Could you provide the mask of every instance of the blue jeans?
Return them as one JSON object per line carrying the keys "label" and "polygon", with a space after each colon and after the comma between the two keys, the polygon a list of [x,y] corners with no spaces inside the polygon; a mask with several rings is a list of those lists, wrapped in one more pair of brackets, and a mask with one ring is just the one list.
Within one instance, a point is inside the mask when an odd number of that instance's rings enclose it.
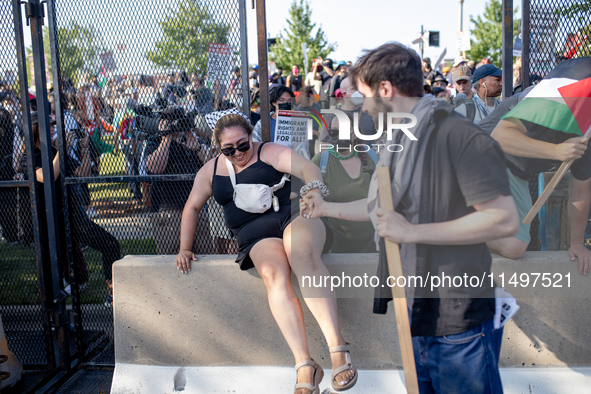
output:
{"label": "blue jeans", "polygon": [[420,394],[495,394],[504,393],[498,368],[503,328],[493,329],[493,319],[459,334],[435,337],[423,336],[412,337]]}

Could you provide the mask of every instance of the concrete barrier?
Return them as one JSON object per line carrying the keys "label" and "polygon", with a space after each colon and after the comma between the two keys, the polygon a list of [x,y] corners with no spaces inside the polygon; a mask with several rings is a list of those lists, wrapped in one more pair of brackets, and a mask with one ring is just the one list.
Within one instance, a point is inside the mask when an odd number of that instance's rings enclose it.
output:
{"label": "concrete barrier", "polygon": [[[174,266],[174,256],[128,256],[114,264],[114,322],[116,363],[141,365],[195,367],[212,366],[268,366],[291,367],[295,362],[270,312],[264,285],[255,273],[240,271],[232,256],[200,256],[188,275],[181,274]],[[591,324],[591,304],[588,298],[565,298],[558,292],[553,296],[547,293],[541,297],[531,285],[517,292],[520,311],[505,327],[500,367],[591,367],[591,342],[588,337]],[[393,308],[385,316],[372,314],[373,299],[369,298],[338,299],[339,314],[344,338],[352,344],[352,354],[358,368],[362,370],[381,370],[402,369]],[[555,272],[558,264],[571,274],[571,287],[591,289],[591,276],[578,275],[578,263],[570,261],[566,252],[527,252],[523,258],[515,261],[494,256],[493,272]],[[304,311],[311,354],[326,370],[331,368],[326,344],[320,329],[305,306]],[[370,276],[376,272],[377,255],[324,255],[323,259],[329,269],[360,260]]]}

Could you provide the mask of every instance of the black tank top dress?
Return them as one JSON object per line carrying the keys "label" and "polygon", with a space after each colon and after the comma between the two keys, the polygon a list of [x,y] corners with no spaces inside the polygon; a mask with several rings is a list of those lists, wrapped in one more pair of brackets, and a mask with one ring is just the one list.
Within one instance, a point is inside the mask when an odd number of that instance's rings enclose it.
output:
{"label": "black tank top dress", "polygon": [[[258,241],[267,238],[283,238],[283,232],[292,220],[292,206],[290,200],[291,188],[289,182],[274,193],[279,201],[280,208],[277,213],[272,208],[263,213],[250,213],[237,208],[233,200],[233,187],[229,176],[216,175],[219,156],[215,161],[212,183],[213,198],[223,207],[225,223],[236,237],[238,244],[239,252],[236,261],[242,270],[246,270],[255,266],[248,253]],[[236,175],[236,184],[264,184],[273,186],[281,181],[283,174],[260,159],[260,153],[264,143],[259,146],[257,161]]]}

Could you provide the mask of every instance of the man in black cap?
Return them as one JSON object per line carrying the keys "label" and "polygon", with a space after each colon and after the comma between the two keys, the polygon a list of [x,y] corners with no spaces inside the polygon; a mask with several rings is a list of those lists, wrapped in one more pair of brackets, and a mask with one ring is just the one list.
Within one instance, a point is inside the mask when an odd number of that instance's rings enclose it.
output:
{"label": "man in black cap", "polygon": [[437,87],[446,89],[445,88],[447,87],[448,83],[447,79],[441,74],[438,73],[434,78],[431,85],[433,88],[437,88]]}
{"label": "man in black cap", "polygon": [[[487,64],[477,68],[472,77],[473,87],[477,93],[472,99],[473,104],[468,101],[455,109],[456,112],[471,119],[476,124],[493,112],[500,102],[497,98],[502,92],[502,70],[491,64]],[[472,105],[475,107],[473,112],[467,109]]]}

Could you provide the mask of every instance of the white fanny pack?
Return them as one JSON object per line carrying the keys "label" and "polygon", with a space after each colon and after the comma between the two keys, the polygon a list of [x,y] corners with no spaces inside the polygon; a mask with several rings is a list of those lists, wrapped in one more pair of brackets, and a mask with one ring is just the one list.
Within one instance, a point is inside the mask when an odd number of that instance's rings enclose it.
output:
{"label": "white fanny pack", "polygon": [[285,173],[282,178],[281,182],[271,187],[264,184],[236,184],[236,178],[234,169],[232,164],[226,157],[226,163],[232,185],[234,190],[233,197],[236,207],[250,213],[263,213],[273,206],[275,212],[279,211],[279,203],[278,199],[273,193],[284,186],[286,181],[289,181],[289,174]]}

